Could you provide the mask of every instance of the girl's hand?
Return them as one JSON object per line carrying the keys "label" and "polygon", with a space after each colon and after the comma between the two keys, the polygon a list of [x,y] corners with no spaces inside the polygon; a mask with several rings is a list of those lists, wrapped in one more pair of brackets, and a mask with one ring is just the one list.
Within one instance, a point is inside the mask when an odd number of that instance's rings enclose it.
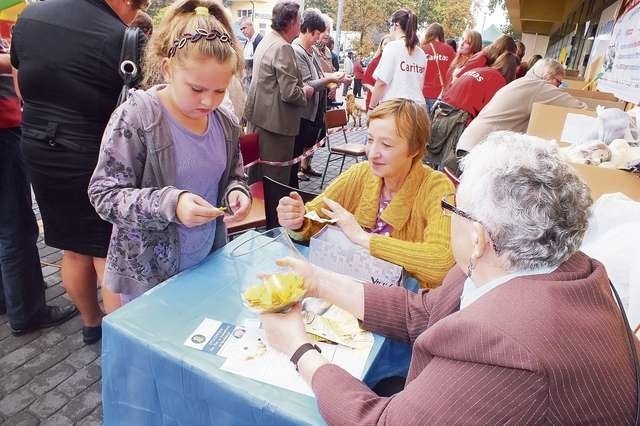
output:
{"label": "girl's hand", "polygon": [[184,192],[180,194],[176,208],[176,216],[180,223],[190,228],[208,223],[209,222],[224,214],[223,210],[217,208],[212,205],[206,200],[198,195],[188,192]]}
{"label": "girl's hand", "polygon": [[304,329],[304,325],[301,312],[301,304],[297,304],[286,313],[278,313],[262,314],[261,319],[262,325],[265,331],[265,335],[269,346],[275,349],[290,358],[297,349],[303,344],[310,342]]}
{"label": "girl's hand", "polygon": [[369,250],[369,244],[371,235],[360,226],[354,216],[350,212],[345,209],[338,203],[325,197],[324,202],[328,208],[322,208],[322,212],[330,218],[335,219],[337,224],[351,241]]}
{"label": "girl's hand", "polygon": [[288,229],[294,230],[294,231],[299,229],[303,226],[305,210],[304,203],[302,199],[296,191],[290,193],[290,196],[281,198],[278,204],[277,209],[278,220],[280,225]]}
{"label": "girl's hand", "polygon": [[224,218],[224,223],[231,223],[240,221],[247,217],[250,212],[251,208],[251,199],[242,191],[238,190],[234,190],[229,193],[227,200],[228,202],[229,215]]}

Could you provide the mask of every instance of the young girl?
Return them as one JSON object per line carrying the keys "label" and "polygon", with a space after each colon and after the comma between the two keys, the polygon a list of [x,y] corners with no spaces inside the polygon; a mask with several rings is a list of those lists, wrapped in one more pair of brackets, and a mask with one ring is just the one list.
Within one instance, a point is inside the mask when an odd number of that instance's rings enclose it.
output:
{"label": "young girl", "polygon": [[426,56],[423,50],[418,46],[419,42],[417,34],[417,17],[410,9],[400,9],[392,14],[389,25],[389,29],[392,40],[386,46],[373,76],[376,81],[372,93],[369,108],[373,109],[381,102],[395,98],[407,99],[424,105],[424,98],[422,94],[426,64]]}
{"label": "young girl", "polygon": [[89,197],[99,215],[114,225],[107,257],[104,282],[108,289],[122,296],[105,298],[105,309],[109,312],[163,281],[175,274],[200,262],[214,249],[226,243],[225,222],[241,220],[248,214],[251,204],[238,145],[239,127],[232,113],[220,106],[232,77],[243,68],[242,54],[223,8],[217,2],[206,0],[179,0],[169,7],[162,22],[154,32],[148,46],[145,67],[145,82],[152,83],[161,79],[166,83],[132,93],[131,98],[114,112],[104,134],[98,163],[89,185]]}

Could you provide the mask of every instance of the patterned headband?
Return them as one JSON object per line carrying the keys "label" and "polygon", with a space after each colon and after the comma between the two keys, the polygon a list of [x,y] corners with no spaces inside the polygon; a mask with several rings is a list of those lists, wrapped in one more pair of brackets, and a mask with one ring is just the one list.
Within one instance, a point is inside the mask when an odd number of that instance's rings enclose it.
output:
{"label": "patterned headband", "polygon": [[195,31],[195,34],[185,33],[179,38],[174,41],[172,46],[169,50],[168,55],[169,58],[173,57],[176,54],[177,50],[183,48],[188,42],[195,43],[202,39],[209,41],[217,39],[223,43],[231,43],[232,41],[231,37],[228,34],[220,32],[216,30],[212,30],[211,32],[201,28],[197,28]]}

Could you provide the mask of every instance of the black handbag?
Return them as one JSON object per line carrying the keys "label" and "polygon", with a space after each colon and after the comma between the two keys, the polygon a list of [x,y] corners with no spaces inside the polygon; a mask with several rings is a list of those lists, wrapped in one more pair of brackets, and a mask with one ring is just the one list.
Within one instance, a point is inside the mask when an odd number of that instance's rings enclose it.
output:
{"label": "black handbag", "polygon": [[140,79],[141,73],[140,61],[141,51],[140,46],[144,39],[144,35],[140,29],[135,27],[128,27],[125,31],[121,51],[119,69],[119,73],[123,80],[123,85],[118,100],[117,105],[124,103],[128,98],[130,89],[135,88]]}

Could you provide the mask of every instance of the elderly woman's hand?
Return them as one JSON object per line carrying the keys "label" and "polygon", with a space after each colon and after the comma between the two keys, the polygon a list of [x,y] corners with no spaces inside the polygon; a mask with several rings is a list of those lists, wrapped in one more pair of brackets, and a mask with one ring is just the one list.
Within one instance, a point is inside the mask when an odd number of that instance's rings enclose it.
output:
{"label": "elderly woman's hand", "polygon": [[289,196],[281,198],[276,209],[278,217],[279,224],[284,227],[291,230],[297,230],[302,227],[304,220],[305,209],[303,200],[297,192],[291,192]]}
{"label": "elderly woman's hand", "polygon": [[225,223],[231,223],[240,221],[244,219],[250,213],[251,207],[251,199],[242,191],[234,190],[229,193],[228,200],[228,212],[230,215],[225,217],[224,220]]}
{"label": "elderly woman's hand", "polygon": [[312,264],[303,258],[293,257],[285,257],[276,261],[277,266],[290,268],[295,273],[303,278],[306,291],[305,294],[308,297],[318,297],[318,280],[322,272]]}
{"label": "elderly woman's hand", "polygon": [[322,212],[330,218],[335,219],[340,228],[351,241],[369,250],[369,246],[371,235],[362,228],[352,214],[335,201],[325,198],[324,201],[328,208],[322,208]]}
{"label": "elderly woman's hand", "polygon": [[269,346],[275,349],[290,358],[297,349],[303,344],[309,342],[309,340],[304,329],[304,325],[301,310],[301,304],[297,304],[286,313],[261,314],[261,320]]}

